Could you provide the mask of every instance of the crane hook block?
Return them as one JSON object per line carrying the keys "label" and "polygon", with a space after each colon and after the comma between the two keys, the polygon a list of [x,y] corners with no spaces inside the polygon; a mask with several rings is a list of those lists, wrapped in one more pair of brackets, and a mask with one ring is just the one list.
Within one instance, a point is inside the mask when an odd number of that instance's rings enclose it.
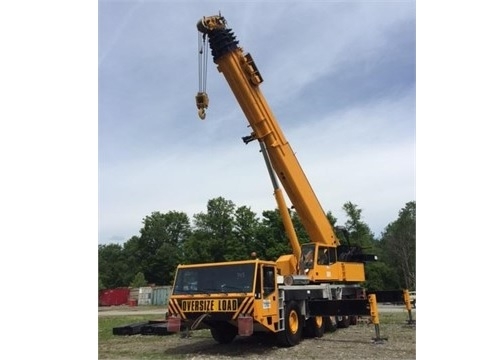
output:
{"label": "crane hook block", "polygon": [[205,119],[206,115],[205,111],[208,106],[209,102],[209,100],[208,95],[204,92],[198,92],[195,98],[196,98],[196,105],[198,109],[198,114],[201,120]]}

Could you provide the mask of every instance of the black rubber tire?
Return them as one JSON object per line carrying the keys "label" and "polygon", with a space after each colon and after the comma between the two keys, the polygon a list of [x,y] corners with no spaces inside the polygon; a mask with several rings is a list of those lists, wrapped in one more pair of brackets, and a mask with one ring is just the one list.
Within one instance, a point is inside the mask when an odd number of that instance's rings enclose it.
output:
{"label": "black rubber tire", "polygon": [[335,332],[337,329],[337,323],[336,318],[335,316],[325,317],[325,332],[331,333],[329,332]]}
{"label": "black rubber tire", "polygon": [[214,340],[217,342],[221,344],[227,344],[233,341],[236,336],[237,336],[238,330],[237,328],[227,323],[223,323],[213,326],[211,329],[211,334]]}
{"label": "black rubber tire", "polygon": [[285,309],[285,329],[278,333],[278,337],[277,337],[279,345],[283,347],[291,347],[297,345],[301,341],[303,326],[303,321],[301,316],[301,312],[298,304],[294,301],[290,301],[287,305]]}
{"label": "black rubber tire", "polygon": [[337,327],[340,328],[348,328],[350,326],[351,322],[350,316],[342,316],[342,319],[337,321]]}
{"label": "black rubber tire", "polygon": [[320,338],[324,335],[325,325],[325,318],[320,316],[317,317],[311,317],[307,320],[304,333],[306,338],[307,337],[312,338],[317,337],[315,338]]}

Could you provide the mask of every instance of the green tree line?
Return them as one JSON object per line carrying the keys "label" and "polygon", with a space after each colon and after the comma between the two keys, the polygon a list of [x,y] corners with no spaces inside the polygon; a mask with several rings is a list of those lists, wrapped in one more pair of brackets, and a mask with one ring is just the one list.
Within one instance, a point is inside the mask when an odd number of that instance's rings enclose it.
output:
{"label": "green tree line", "polygon": [[[281,255],[292,252],[278,209],[262,211],[261,218],[247,206],[237,206],[230,200],[219,197],[208,201],[206,211],[194,215],[192,221],[184,212],[170,211],[166,213],[154,212],[144,218],[138,236],[134,236],[121,245],[115,244],[98,245],[99,289],[132,286],[141,286],[146,284],[171,285],[178,264],[185,264],[230,261],[248,259],[253,251],[259,258],[274,261]],[[375,237],[366,223],[361,219],[362,209],[349,201],[342,206],[347,218],[344,225],[348,231],[349,244],[362,246],[365,253],[378,255],[379,261],[366,263],[366,287],[370,290],[415,289],[416,260],[416,203],[412,201],[407,203],[398,213],[397,219],[389,223],[379,238]],[[300,243],[310,242],[308,236],[296,212],[291,210],[291,217]],[[331,224],[336,226],[337,220],[330,211],[327,216]]]}

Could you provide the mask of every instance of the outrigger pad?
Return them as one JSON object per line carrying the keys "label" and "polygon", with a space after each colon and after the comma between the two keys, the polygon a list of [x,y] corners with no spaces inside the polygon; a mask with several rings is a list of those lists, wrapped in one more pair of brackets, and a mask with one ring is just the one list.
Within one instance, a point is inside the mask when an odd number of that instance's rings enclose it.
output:
{"label": "outrigger pad", "polygon": [[167,326],[165,320],[156,321],[152,320],[148,322],[135,323],[119,327],[113,328],[113,335],[118,335],[122,336],[135,335],[141,334],[142,335],[168,335],[172,333],[168,331]]}
{"label": "outrigger pad", "polygon": [[149,323],[147,322],[143,322],[141,323],[136,323],[118,327],[113,328],[113,335],[133,335],[140,334],[143,326],[147,325]]}

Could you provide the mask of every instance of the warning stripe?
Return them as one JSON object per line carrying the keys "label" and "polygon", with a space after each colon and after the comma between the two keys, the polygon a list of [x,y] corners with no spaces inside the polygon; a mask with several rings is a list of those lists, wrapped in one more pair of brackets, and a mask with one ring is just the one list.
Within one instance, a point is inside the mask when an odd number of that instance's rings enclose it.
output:
{"label": "warning stripe", "polygon": [[246,297],[242,302],[233,317],[233,320],[237,319],[240,314],[247,314],[252,315],[253,313],[254,302],[254,298],[250,297]]}
{"label": "warning stripe", "polygon": [[176,300],[174,299],[170,299],[168,305],[168,315],[179,315],[182,317],[180,318],[186,319],[186,317],[180,306]]}

